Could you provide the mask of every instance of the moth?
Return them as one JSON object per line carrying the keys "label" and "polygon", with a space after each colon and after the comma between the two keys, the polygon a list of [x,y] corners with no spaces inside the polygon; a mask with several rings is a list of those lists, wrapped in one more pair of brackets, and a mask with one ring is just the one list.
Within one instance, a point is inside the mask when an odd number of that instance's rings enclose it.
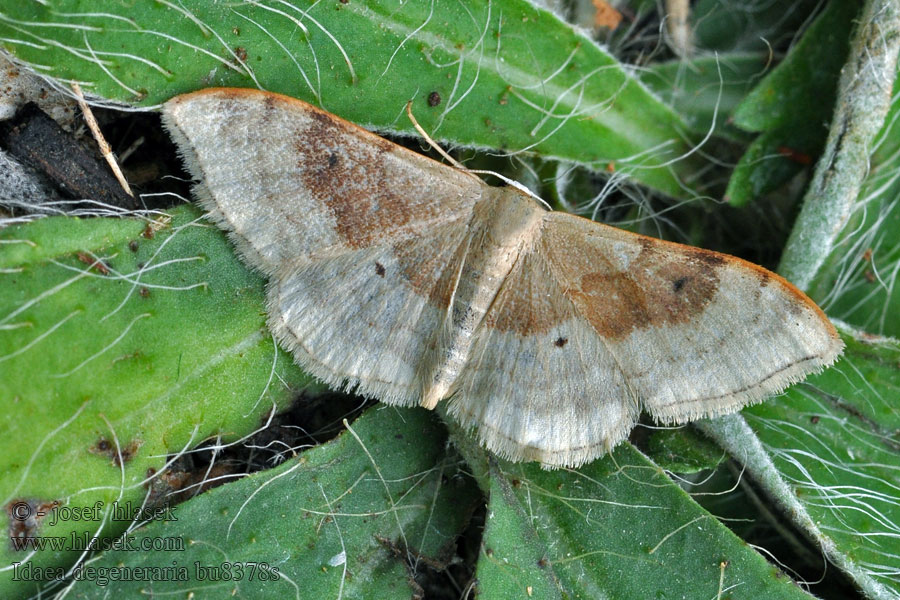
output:
{"label": "moth", "polygon": [[643,409],[659,422],[673,424],[730,413],[764,399],[835,361],[844,346],[830,321],[810,299],[780,276],[735,257],[638,235],[544,207],[516,187],[490,187],[474,174],[426,158],[297,99],[262,91],[218,88],[175,97],[164,105],[163,120],[197,183],[193,192],[215,223],[225,229],[245,262],[268,276],[267,303],[269,328],[302,368],[331,385],[395,405],[433,408],[442,402],[463,427],[475,428],[482,445],[506,459],[538,461],[548,467],[577,466],[606,453],[628,435]]}

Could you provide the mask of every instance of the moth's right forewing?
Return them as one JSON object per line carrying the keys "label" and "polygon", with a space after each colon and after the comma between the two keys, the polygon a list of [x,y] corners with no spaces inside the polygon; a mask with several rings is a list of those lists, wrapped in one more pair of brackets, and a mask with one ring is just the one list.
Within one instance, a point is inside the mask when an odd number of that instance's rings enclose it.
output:
{"label": "moth's right forewing", "polygon": [[445,166],[389,142],[335,116],[296,99],[260,91],[216,88],[176,97],[165,104],[162,119],[181,150],[192,176],[200,182],[194,192],[219,226],[230,232],[239,250],[252,265],[271,275],[286,263],[339,253],[429,234],[429,229],[466,219],[484,184],[473,176]]}

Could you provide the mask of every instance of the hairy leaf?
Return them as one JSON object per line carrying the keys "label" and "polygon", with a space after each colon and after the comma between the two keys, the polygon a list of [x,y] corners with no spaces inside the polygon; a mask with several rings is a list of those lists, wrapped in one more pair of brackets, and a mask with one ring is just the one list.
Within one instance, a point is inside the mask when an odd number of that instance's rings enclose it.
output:
{"label": "hairy leaf", "polygon": [[403,110],[410,99],[417,118],[434,137],[458,145],[492,148],[510,153],[532,152],[602,169],[609,164],[672,196],[685,196],[682,180],[697,166],[690,160],[676,160],[688,150],[679,116],[651,94],[597,44],[553,15],[523,0],[468,3],[383,0],[376,2],[254,2],[222,3],[194,0],[171,2],[105,3],[101,13],[93,0],[55,0],[47,3],[23,2],[6,6],[0,14],[0,41],[20,59],[29,62],[46,75],[85,82],[86,90],[104,98],[153,105],[180,93],[212,86],[257,87],[305,99],[349,120],[381,130],[413,132]]}

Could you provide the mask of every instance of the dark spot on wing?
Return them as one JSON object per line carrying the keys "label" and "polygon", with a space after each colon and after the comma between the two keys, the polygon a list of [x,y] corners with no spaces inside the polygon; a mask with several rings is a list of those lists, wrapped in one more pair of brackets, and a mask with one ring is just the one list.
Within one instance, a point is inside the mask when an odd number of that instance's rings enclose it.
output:
{"label": "dark spot on wing", "polygon": [[562,337],[560,337],[555,340],[554,345],[557,347],[561,348],[565,346],[568,342],[568,338]]}
{"label": "dark spot on wing", "polygon": [[385,272],[386,272],[384,267],[381,263],[376,261],[375,264],[375,272],[378,276],[383,277],[385,276]]}

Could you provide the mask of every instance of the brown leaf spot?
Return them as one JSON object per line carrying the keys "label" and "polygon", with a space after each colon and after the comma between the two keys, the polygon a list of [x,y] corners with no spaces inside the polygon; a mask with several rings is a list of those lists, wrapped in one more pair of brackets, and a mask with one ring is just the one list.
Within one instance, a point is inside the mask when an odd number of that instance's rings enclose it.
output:
{"label": "brown leaf spot", "polygon": [[176,503],[189,497],[181,491],[189,484],[190,474],[179,470],[170,466],[160,474],[154,468],[148,468],[144,487],[148,490],[147,507],[158,507]]}
{"label": "brown leaf spot", "polygon": [[16,498],[7,503],[5,507],[8,519],[8,535],[12,549],[16,551],[35,549],[34,545],[44,518],[62,504],[59,500],[43,501],[31,498]]}
{"label": "brown leaf spot", "polygon": [[154,239],[155,233],[169,226],[171,220],[171,216],[163,215],[147,223],[141,235],[146,239]]}
{"label": "brown leaf spot", "polygon": [[143,442],[140,440],[132,440],[127,444],[117,449],[115,445],[105,438],[99,438],[95,444],[88,449],[90,453],[108,458],[112,464],[118,467],[132,460]]}
{"label": "brown leaf spot", "polygon": [[94,258],[87,254],[82,252],[77,252],[76,256],[79,261],[87,265],[89,270],[91,269],[103,275],[108,275],[110,271],[108,267],[101,260]]}
{"label": "brown leaf spot", "polygon": [[441,104],[442,98],[438,91],[433,91],[428,95],[427,102],[430,107],[436,107]]}

